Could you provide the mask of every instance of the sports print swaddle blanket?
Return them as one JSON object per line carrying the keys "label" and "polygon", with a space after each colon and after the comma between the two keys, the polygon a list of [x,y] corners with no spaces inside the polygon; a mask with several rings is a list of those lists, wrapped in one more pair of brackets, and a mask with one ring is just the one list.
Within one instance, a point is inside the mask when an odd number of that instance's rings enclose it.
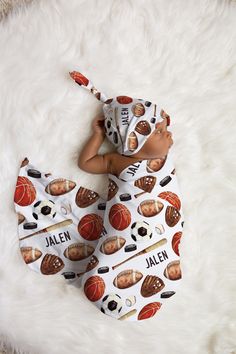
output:
{"label": "sports print swaddle blanket", "polygon": [[[79,183],[41,171],[26,158],[22,162],[16,185],[14,198],[15,208],[18,215],[18,224],[20,248],[23,259],[30,268],[45,275],[61,274],[69,281],[80,280],[86,297],[103,313],[119,320],[137,321],[147,319],[155,315],[164,303],[175,294],[182,278],[180,263],[179,245],[181,240],[184,218],[181,200],[182,200],[171,151],[164,158],[144,159],[129,165],[117,176],[108,173],[109,181],[107,199],[103,199],[97,192],[83,187]],[[165,117],[170,125],[170,118],[165,111],[149,101],[124,96],[108,99],[106,95],[95,88],[91,81],[79,72],[72,72],[71,76],[78,84],[93,93],[97,99],[104,103],[105,129],[107,138],[117,147],[117,151],[126,155],[132,155],[140,149],[154,129],[155,124]]]}
{"label": "sports print swaddle blanket", "polygon": [[107,202],[94,191],[81,186],[78,182],[69,180],[64,177],[58,177],[40,170],[30,163],[29,159],[25,158],[21,164],[15,190],[14,199],[14,203],[18,218],[18,230],[20,251],[25,262],[31,269],[42,274],[47,275],[62,274],[66,280],[72,282],[82,275],[86,269],[89,257],[93,254],[99,237],[105,232],[103,225],[103,217]]}
{"label": "sports print swaddle blanket", "polygon": [[19,238],[21,254],[26,264],[33,270],[45,275],[61,274],[70,281],[82,276],[82,284],[86,297],[104,313],[118,319],[141,320],[154,316],[165,300],[174,295],[181,279],[179,248],[183,225],[183,212],[181,202],[181,195],[170,151],[165,160],[156,159],[142,160],[128,166],[120,173],[119,178],[109,173],[109,182],[107,200],[102,199],[99,194],[63,177],[59,177],[37,170],[26,158],[22,163],[17,181],[14,199],[19,222]]}
{"label": "sports print swaddle blanket", "polygon": [[180,192],[170,152],[160,165],[160,159],[141,160],[127,167],[120,173],[119,178],[109,173],[109,189],[104,218],[104,226],[107,231],[106,236],[99,239],[98,244],[92,256],[88,269],[82,279],[82,284],[86,296],[91,301],[104,313],[116,318],[134,321],[148,318],[154,315],[165,301],[175,293],[181,278],[180,258],[178,246],[182,235],[183,222],[183,215]]}

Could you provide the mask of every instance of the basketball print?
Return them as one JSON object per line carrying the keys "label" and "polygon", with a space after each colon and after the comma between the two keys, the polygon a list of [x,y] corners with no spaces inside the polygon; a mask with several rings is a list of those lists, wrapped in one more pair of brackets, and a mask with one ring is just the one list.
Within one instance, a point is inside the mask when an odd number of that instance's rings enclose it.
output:
{"label": "basketball print", "polygon": [[[181,283],[182,274],[180,264],[179,246],[184,222],[181,201],[181,196],[173,163],[170,154],[165,152],[152,154],[148,152],[148,143],[142,153],[135,155],[154,131],[158,123],[169,117],[160,105],[150,101],[122,95],[110,99],[96,88],[83,74],[74,71],[69,73],[74,81],[103,103],[104,121],[104,132],[119,154],[123,155],[122,161],[112,153],[111,171],[118,174],[108,173],[109,183],[106,199],[102,200],[98,193],[64,177],[57,178],[41,172],[41,170],[27,165],[24,171],[23,180],[16,188],[16,196],[19,225],[19,240],[23,242],[22,256],[32,269],[37,267],[41,273],[47,275],[60,274],[70,281],[75,278],[79,282],[87,299],[93,303],[99,314],[103,313],[121,321],[139,321],[154,317],[162,307],[162,302],[169,303]],[[54,218],[45,219],[36,218],[32,220],[32,207],[39,201],[50,200],[58,208]],[[126,166],[119,175],[118,163],[127,161]],[[160,156],[155,159],[150,156]],[[62,207],[65,211],[62,216]],[[21,203],[23,210],[19,209]]]}
{"label": "basketball print", "polygon": [[163,192],[158,195],[158,197],[168,201],[169,203],[177,209],[180,210],[181,208],[181,202],[177,194],[169,191],[165,191],[167,192]]}
{"label": "basketball print", "polygon": [[32,182],[26,177],[22,176],[18,176],[17,182],[16,185],[14,198],[14,202],[20,206],[27,206],[33,203],[36,197],[36,190]]}
{"label": "basketball print", "polygon": [[175,233],[172,239],[172,248],[177,255],[180,256],[179,251],[179,246],[182,234],[182,232],[180,231],[176,233]]}
{"label": "basketball print", "polygon": [[123,104],[129,104],[134,100],[130,97],[126,96],[117,96],[116,99],[118,103]]}
{"label": "basketball print", "polygon": [[85,215],[81,218],[79,223],[78,226],[78,231],[81,236],[86,240],[92,241],[97,239],[100,238],[103,228],[103,219],[98,215],[93,213]]}
{"label": "basketball print", "polygon": [[103,297],[105,289],[105,283],[103,279],[99,276],[90,276],[86,281],[84,285],[84,292],[88,299],[93,302],[97,301]]}
{"label": "basketball print", "polygon": [[160,309],[162,304],[159,302],[153,302],[144,306],[140,312],[139,312],[138,316],[138,320],[143,320],[154,316],[159,309]]}
{"label": "basketball print", "polygon": [[120,231],[125,229],[130,225],[131,219],[131,214],[127,207],[120,203],[116,203],[116,204],[112,206],[109,212],[109,219],[110,223],[116,230],[120,230]]}

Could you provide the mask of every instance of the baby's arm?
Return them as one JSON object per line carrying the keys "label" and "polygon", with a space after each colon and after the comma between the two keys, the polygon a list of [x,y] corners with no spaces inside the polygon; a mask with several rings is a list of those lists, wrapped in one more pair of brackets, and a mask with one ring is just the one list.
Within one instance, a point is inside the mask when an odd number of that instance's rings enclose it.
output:
{"label": "baby's arm", "polygon": [[104,126],[102,116],[100,115],[94,119],[92,126],[93,128],[93,133],[86,143],[80,154],[79,158],[78,163],[79,168],[87,172],[97,174],[102,174],[109,173],[110,169],[110,165],[112,153],[108,153],[103,155],[98,155],[97,153],[105,138]]}

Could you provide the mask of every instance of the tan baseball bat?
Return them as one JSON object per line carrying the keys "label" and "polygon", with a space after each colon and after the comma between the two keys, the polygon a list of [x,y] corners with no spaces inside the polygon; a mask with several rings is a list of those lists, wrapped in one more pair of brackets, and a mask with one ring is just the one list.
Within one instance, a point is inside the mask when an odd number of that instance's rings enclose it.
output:
{"label": "tan baseball bat", "polygon": [[137,198],[145,193],[147,193],[147,191],[143,191],[143,192],[138,193],[133,196],[136,198]]}
{"label": "tan baseball bat", "polygon": [[52,225],[38,231],[29,235],[19,238],[20,241],[42,233],[45,233],[50,232],[57,229],[68,226],[69,225],[74,222],[71,220],[73,219],[68,219],[63,221]]}
{"label": "tan baseball bat", "polygon": [[124,320],[130,317],[136,313],[137,311],[137,309],[134,309],[132,310],[118,318],[118,320]]}
{"label": "tan baseball bat", "polygon": [[113,266],[112,267],[113,270],[117,268],[117,267],[130,260],[143,254],[150,252],[159,247],[167,243],[167,239],[165,238],[162,239],[150,246],[135,254],[118,264]]}

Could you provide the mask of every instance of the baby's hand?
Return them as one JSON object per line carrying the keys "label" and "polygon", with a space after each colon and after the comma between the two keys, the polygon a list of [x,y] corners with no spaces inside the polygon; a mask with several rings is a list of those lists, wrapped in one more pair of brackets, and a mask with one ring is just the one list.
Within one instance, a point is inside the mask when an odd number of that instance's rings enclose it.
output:
{"label": "baby's hand", "polygon": [[98,115],[93,119],[92,124],[92,128],[94,132],[99,133],[105,135],[104,122],[105,118],[104,115],[100,114]]}

